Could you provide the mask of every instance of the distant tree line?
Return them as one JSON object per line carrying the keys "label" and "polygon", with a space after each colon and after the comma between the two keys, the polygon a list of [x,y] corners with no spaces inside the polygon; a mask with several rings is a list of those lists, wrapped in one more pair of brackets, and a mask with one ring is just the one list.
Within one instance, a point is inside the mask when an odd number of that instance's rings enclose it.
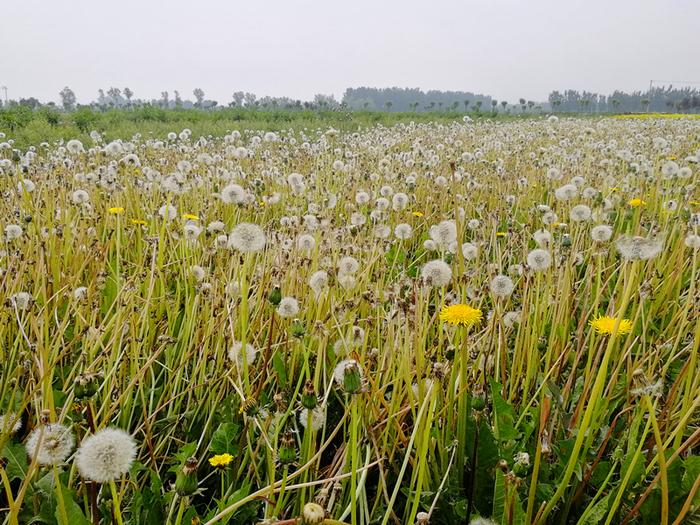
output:
{"label": "distant tree line", "polygon": [[164,109],[190,109],[213,110],[224,108],[242,108],[264,110],[334,110],[402,112],[423,112],[446,111],[468,113],[517,113],[522,114],[548,112],[577,113],[673,112],[694,113],[700,112],[700,90],[690,87],[676,88],[672,86],[661,86],[645,91],[636,91],[629,93],[617,90],[609,95],[577,90],[552,91],[545,102],[537,102],[523,98],[513,102],[499,101],[490,96],[463,91],[423,91],[418,88],[378,88],[362,87],[346,89],[340,102],[331,95],[317,94],[312,100],[306,101],[285,97],[258,97],[254,93],[239,91],[233,93],[230,100],[224,103],[206,98],[205,92],[200,88],[193,89],[193,99],[184,99],[178,90],[161,92],[160,98],[146,99],[134,98],[134,93],[129,87],[119,88],[99,89],[95,100],[87,104],[79,104],[73,90],[67,87],[60,91],[60,107],[54,102],[44,103],[33,97],[16,100],[0,100],[0,107],[24,106],[35,110],[40,108],[70,111],[85,108],[99,111],[153,107]]}
{"label": "distant tree line", "polygon": [[442,91],[432,90],[424,92],[418,88],[379,88],[360,87],[346,89],[342,101],[348,108],[356,110],[374,110],[408,112],[451,110],[452,111],[464,111],[490,108],[493,100],[490,96],[459,91]]}
{"label": "distant tree line", "polygon": [[700,112],[700,91],[691,87],[677,88],[670,86],[654,87],[646,91],[635,91],[631,93],[627,93],[617,90],[610,95],[605,95],[584,91],[567,90],[562,93],[554,91],[548,96],[548,108],[555,112],[611,113],[646,112],[680,112],[685,113]]}

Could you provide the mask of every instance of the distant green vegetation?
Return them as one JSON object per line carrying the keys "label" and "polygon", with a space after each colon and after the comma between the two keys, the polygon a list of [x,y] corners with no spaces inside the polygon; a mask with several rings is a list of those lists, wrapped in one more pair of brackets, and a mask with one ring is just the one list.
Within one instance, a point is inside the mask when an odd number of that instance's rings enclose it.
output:
{"label": "distant green vegetation", "polygon": [[[131,109],[114,109],[99,111],[84,107],[72,112],[65,112],[45,106],[37,110],[22,105],[0,110],[0,132],[15,140],[14,147],[22,149],[45,142],[52,142],[74,138],[88,140],[90,131],[96,130],[106,135],[106,139],[129,139],[137,133],[146,136],[163,137],[169,132],[190,128],[193,136],[222,135],[229,130],[260,129],[275,131],[292,127],[296,129],[330,127],[345,131],[356,130],[377,124],[389,126],[402,122],[450,122],[463,119],[465,113],[457,111],[425,112],[420,113],[328,110],[267,110],[238,108],[209,111],[194,109],[166,109],[150,106]],[[524,118],[520,116],[495,115],[490,112],[470,112],[472,118],[492,118],[505,119]]]}

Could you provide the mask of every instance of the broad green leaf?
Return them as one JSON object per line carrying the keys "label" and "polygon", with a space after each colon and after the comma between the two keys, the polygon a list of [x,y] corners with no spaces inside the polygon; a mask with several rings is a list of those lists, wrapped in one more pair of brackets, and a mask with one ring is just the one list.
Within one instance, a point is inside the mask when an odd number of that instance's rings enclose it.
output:
{"label": "broad green leaf", "polygon": [[491,392],[493,401],[494,415],[494,434],[497,440],[502,442],[517,439],[519,434],[514,427],[514,414],[512,408],[500,395],[501,385],[495,381],[491,381]]}
{"label": "broad green leaf", "polygon": [[272,357],[272,364],[274,369],[277,374],[280,388],[285,388],[287,380],[286,371],[285,365],[280,352],[275,352]]}
{"label": "broad green leaf", "polygon": [[589,514],[586,517],[579,525],[596,525],[602,522],[608,511],[610,493],[597,502],[593,507]]}
{"label": "broad green leaf", "polygon": [[5,468],[8,477],[11,481],[15,479],[24,479],[28,470],[27,454],[24,446],[19,443],[8,442],[5,446],[2,451],[1,457],[7,461]]}
{"label": "broad green leaf", "polygon": [[238,454],[240,448],[237,442],[241,428],[237,423],[221,423],[213,435],[209,450],[214,454],[221,454],[228,453],[234,456]]}

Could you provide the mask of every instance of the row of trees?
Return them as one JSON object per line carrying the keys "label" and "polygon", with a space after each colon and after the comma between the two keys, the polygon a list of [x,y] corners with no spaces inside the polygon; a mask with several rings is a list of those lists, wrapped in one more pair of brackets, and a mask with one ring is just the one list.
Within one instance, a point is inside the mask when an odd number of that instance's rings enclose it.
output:
{"label": "row of trees", "polygon": [[628,93],[617,90],[610,95],[605,95],[584,91],[567,90],[562,93],[554,90],[548,97],[549,106],[553,111],[570,112],[604,113],[609,112],[619,113],[636,112],[700,112],[700,91],[691,87],[677,88],[670,86],[655,87],[645,92],[639,91]]}
{"label": "row of trees", "polygon": [[[97,100],[82,106],[102,111],[113,108],[135,108],[147,106],[169,109],[182,108],[211,110],[224,107],[265,109],[286,109],[365,110],[406,112],[437,111],[530,113],[535,112],[591,113],[659,112],[700,112],[700,91],[691,87],[679,88],[664,86],[651,89],[645,92],[639,91],[628,93],[617,90],[610,95],[606,95],[585,91],[568,90],[551,92],[546,102],[540,103],[522,98],[516,102],[498,101],[490,96],[458,91],[430,91],[424,92],[417,88],[347,88],[340,103],[331,95],[317,94],[311,102],[287,97],[258,97],[251,92],[235,91],[227,104],[221,105],[215,100],[207,99],[204,91],[200,88],[193,89],[194,100],[183,99],[178,90],[162,92],[160,98],[147,100],[134,98],[134,93],[128,86],[122,89],[114,87],[105,90],[99,88]],[[75,110],[79,106],[76,95],[68,86],[59,93],[62,108],[67,111]],[[19,105],[37,109],[41,107],[56,107],[55,103],[42,104],[38,99],[32,97],[6,101],[4,105],[13,106]]]}
{"label": "row of trees", "polygon": [[397,111],[405,112],[450,110],[455,111],[495,107],[498,103],[489,96],[459,91],[440,91],[432,90],[425,92],[417,88],[378,88],[361,87],[346,89],[341,102],[351,109],[358,110],[374,110]]}

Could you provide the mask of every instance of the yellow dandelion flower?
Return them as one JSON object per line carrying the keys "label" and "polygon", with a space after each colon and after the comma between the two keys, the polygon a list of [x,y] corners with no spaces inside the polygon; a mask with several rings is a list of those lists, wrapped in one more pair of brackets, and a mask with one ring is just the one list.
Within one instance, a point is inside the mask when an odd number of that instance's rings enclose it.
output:
{"label": "yellow dandelion flower", "polygon": [[135,225],[145,225],[148,223],[144,220],[138,219],[131,219],[131,223]]}
{"label": "yellow dandelion flower", "polygon": [[183,219],[192,220],[199,220],[199,218],[197,215],[191,214],[183,214],[182,217]]}
{"label": "yellow dandelion flower", "polygon": [[689,204],[695,206],[700,206],[700,201],[689,201]]}
{"label": "yellow dandelion flower", "polygon": [[233,456],[229,453],[226,453],[213,456],[208,460],[209,464],[213,467],[220,468],[226,467],[233,460]]}
{"label": "yellow dandelion flower", "polygon": [[424,215],[424,213],[419,211],[413,211],[412,214],[413,216],[418,217],[423,217]]}
{"label": "yellow dandelion flower", "polygon": [[627,203],[632,207],[638,207],[643,206],[647,204],[645,201],[640,198],[633,198]]}
{"label": "yellow dandelion flower", "polygon": [[125,208],[121,207],[110,207],[108,210],[109,213],[115,215],[120,215],[124,214],[125,210]]}
{"label": "yellow dandelion flower", "polygon": [[457,304],[455,305],[447,306],[442,309],[439,316],[441,321],[454,325],[458,325],[471,326],[481,321],[482,317],[482,311],[465,304]]}
{"label": "yellow dandelion flower", "polygon": [[[596,333],[605,335],[612,334],[617,320],[616,318],[607,316],[599,316],[588,323],[592,326]],[[628,319],[623,319],[620,320],[617,333],[620,335],[626,334],[632,331],[632,322]]]}
{"label": "yellow dandelion flower", "polygon": [[613,187],[609,189],[611,190],[609,191],[614,192],[618,192],[621,190],[617,187]]}
{"label": "yellow dandelion flower", "polygon": [[496,232],[496,237],[506,237],[507,233],[506,232],[502,232],[498,231],[500,232]]}

